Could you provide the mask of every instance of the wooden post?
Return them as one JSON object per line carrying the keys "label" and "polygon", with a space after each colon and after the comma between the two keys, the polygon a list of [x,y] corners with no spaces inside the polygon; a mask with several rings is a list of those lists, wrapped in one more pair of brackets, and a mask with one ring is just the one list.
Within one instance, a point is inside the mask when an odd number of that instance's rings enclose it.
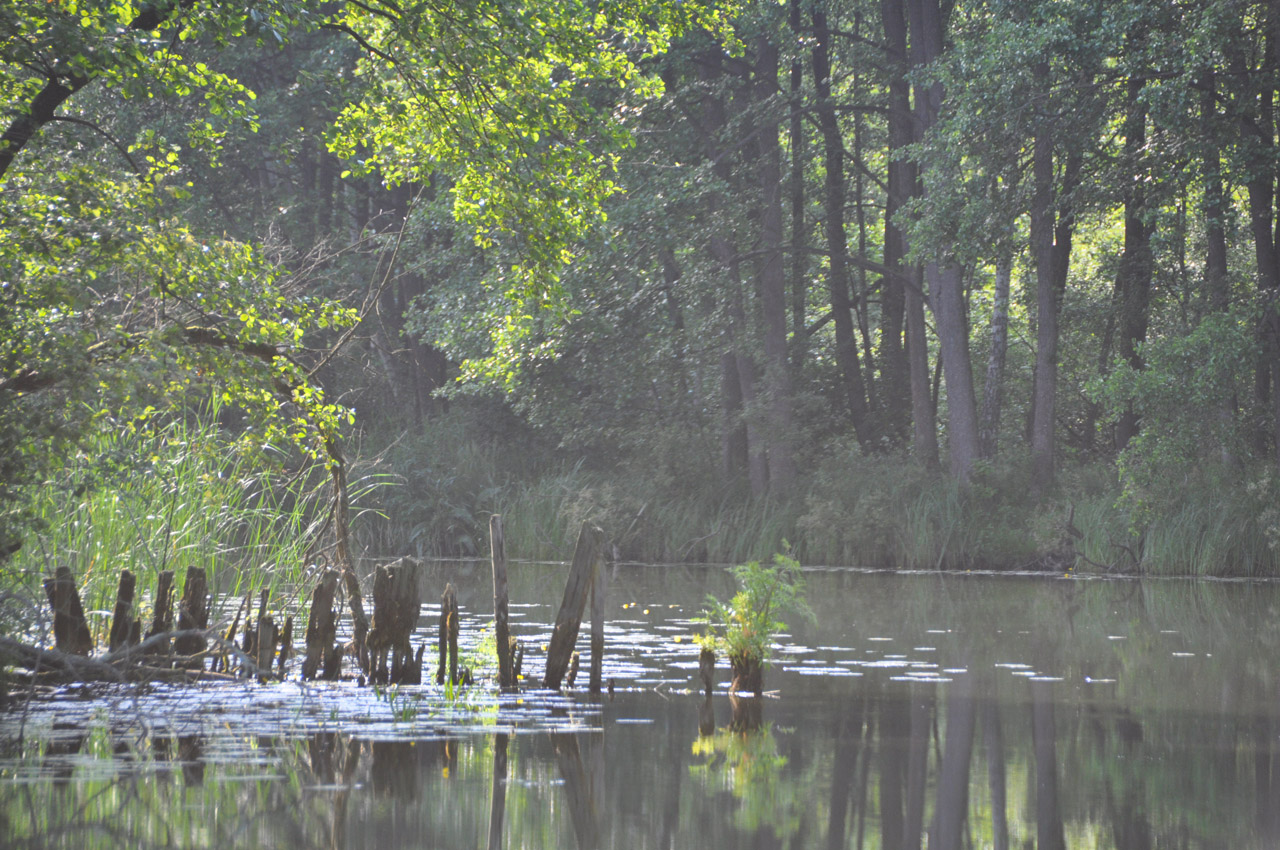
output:
{"label": "wooden post", "polygon": [[449,682],[455,684],[459,681],[457,675],[459,626],[458,619],[458,608],[455,589],[452,584],[448,583],[442,596],[438,641],[439,645],[439,659],[436,678],[438,684],[445,684],[446,658],[448,663]]}
{"label": "wooden post", "polygon": [[713,692],[714,682],[714,671],[716,660],[716,656],[713,650],[705,647],[701,649],[699,657],[699,666],[700,676],[704,686],[704,690],[707,700],[711,698]]}
{"label": "wooden post", "polygon": [[[205,569],[197,567],[189,567],[187,571],[183,595],[178,607],[178,630],[204,630],[208,624],[207,593],[207,581]],[[175,639],[174,647],[177,654],[185,656],[195,656],[204,651],[208,643],[203,636],[185,635]],[[202,661],[195,661],[196,666],[203,666]]]}
{"label": "wooden post", "polygon": [[265,677],[269,675],[274,658],[275,640],[275,625],[267,611],[270,592],[269,588],[262,588],[260,595],[260,600],[254,635],[254,640],[252,651],[246,648],[246,652],[258,667],[258,674],[261,681],[265,681]]}
{"label": "wooden post", "polygon": [[323,664],[327,665],[329,654],[333,649],[336,638],[336,614],[333,609],[339,576],[336,570],[328,569],[323,574],[313,590],[305,640],[306,644],[306,652],[303,664],[302,675],[303,680],[313,680]]}
{"label": "wooden post", "polygon": [[[172,570],[163,570],[158,574],[157,587],[153,603],[153,617],[151,629],[147,633],[148,638],[168,632],[172,629],[173,621],[172,611],[173,599],[173,584],[174,574]],[[164,640],[165,646],[149,651],[153,654],[167,655],[169,651],[168,641]]]}
{"label": "wooden post", "polygon": [[43,585],[54,616],[54,630],[55,646],[59,651],[87,656],[93,650],[93,644],[79,595],[70,569],[65,566],[58,566],[53,578],[44,580]]}
{"label": "wooden post", "polygon": [[174,574],[171,569],[159,572],[154,602],[152,627],[147,634],[147,638],[170,630],[172,625],[172,595]]}
{"label": "wooden post", "polygon": [[117,594],[108,641],[108,649],[113,652],[128,643],[131,635],[133,602],[136,585],[136,576],[129,570],[124,568],[121,572],[118,584]]}
{"label": "wooden post", "polygon": [[576,642],[602,538],[600,530],[584,522],[580,531],[561,607],[557,616],[549,647],[543,686],[550,689],[559,689],[568,668]]}
{"label": "wooden post", "polygon": [[594,561],[592,582],[591,601],[590,664],[589,679],[589,694],[600,695],[602,686],[602,667],[604,648],[604,624],[608,579],[607,572],[602,562],[601,549],[597,547],[597,556]]}
{"label": "wooden post", "polygon": [[258,669],[258,676],[259,682],[265,683],[271,676],[277,641],[277,628],[271,615],[261,614],[258,623],[257,653],[256,662]]}
{"label": "wooden post", "polygon": [[509,623],[509,606],[505,544],[501,516],[495,515],[490,517],[490,529],[495,617],[495,636],[498,659],[500,688],[510,688],[516,685],[513,667],[513,649],[511,643]]}

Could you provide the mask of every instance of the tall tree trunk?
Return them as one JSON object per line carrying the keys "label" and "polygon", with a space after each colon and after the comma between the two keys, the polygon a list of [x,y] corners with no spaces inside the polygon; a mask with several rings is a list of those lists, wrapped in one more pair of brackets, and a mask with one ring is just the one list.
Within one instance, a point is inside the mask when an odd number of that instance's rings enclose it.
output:
{"label": "tall tree trunk", "polygon": [[[1151,229],[1146,222],[1147,214],[1146,174],[1139,162],[1146,144],[1146,110],[1139,99],[1145,80],[1135,78],[1129,82],[1128,101],[1129,113],[1125,122],[1125,167],[1131,170],[1131,177],[1123,192],[1125,222],[1124,245],[1115,283],[1115,305],[1119,320],[1118,354],[1134,369],[1143,369],[1143,362],[1139,349],[1146,336],[1153,269],[1151,242]],[[1120,417],[1116,430],[1116,449],[1123,450],[1138,432],[1138,417],[1131,405]]]}
{"label": "tall tree trunk", "polygon": [[[888,187],[884,222],[884,265],[888,273],[880,281],[881,318],[880,355],[881,370],[880,395],[883,406],[884,432],[894,444],[906,441],[907,424],[912,414],[911,399],[912,374],[904,339],[907,308],[906,269],[902,262],[906,252],[905,240],[893,217],[914,192],[916,181],[914,165],[903,154],[913,137],[907,53],[907,35],[904,0],[881,0],[880,7],[889,72],[887,128],[889,146],[887,172]],[[932,451],[916,442],[915,449],[920,458],[937,457],[935,436]],[[931,435],[933,430],[931,419],[927,423]]]}
{"label": "tall tree trunk", "polygon": [[981,456],[985,459],[993,459],[997,454],[1003,391],[1003,384],[1008,344],[1008,308],[1011,278],[1011,258],[1004,256],[997,261],[992,312],[990,324],[990,347],[980,415],[980,442]]}
{"label": "tall tree trunk", "polygon": [[1225,223],[1227,204],[1223,182],[1220,150],[1216,137],[1217,113],[1215,75],[1211,69],[1204,74],[1201,106],[1202,169],[1204,185],[1204,212],[1206,231],[1206,252],[1205,283],[1210,309],[1214,312],[1225,312],[1229,306],[1229,288]]}
{"label": "tall tree trunk", "polygon": [[[1033,479],[1036,488],[1042,492],[1051,488],[1054,478],[1056,382],[1058,330],[1057,319],[1057,301],[1054,284],[1053,252],[1054,222],[1053,215],[1054,139],[1046,117],[1037,128],[1033,144],[1033,195],[1030,213],[1030,230],[1031,252],[1036,268],[1036,336],[1037,342],[1034,381],[1031,436]],[[1049,65],[1043,61],[1034,70],[1038,91],[1047,93],[1049,86]]]}
{"label": "tall tree trunk", "polygon": [[[755,416],[755,365],[748,354],[748,329],[738,253],[726,235],[717,228],[709,238],[708,251],[724,271],[729,321],[725,335],[726,343],[722,361],[722,378],[726,381],[736,380],[736,387],[724,389],[724,458],[736,462],[745,459],[747,475],[753,495],[763,495],[769,485],[765,448]],[[725,184],[731,183],[732,172],[727,151],[721,148],[721,136],[727,124],[727,110],[718,96],[708,95],[702,99],[700,118],[707,159],[712,162],[715,176]],[[712,53],[701,66],[702,81],[712,84],[719,82],[725,74],[719,53]],[[722,203],[720,196],[713,196],[710,201],[712,218],[716,216]]]}
{"label": "tall tree trunk", "polygon": [[[790,166],[789,185],[791,245],[790,275],[792,355],[794,366],[798,371],[806,358],[806,278],[807,254],[805,242],[805,191],[804,174],[805,146],[802,103],[803,65],[800,52],[796,51],[791,62],[789,88],[789,122]],[[789,0],[789,25],[793,37],[798,43],[802,37],[802,19],[801,0]]]}
{"label": "tall tree trunk", "polygon": [[844,145],[831,96],[830,33],[825,11],[817,5],[813,10],[814,38],[812,61],[817,96],[816,111],[823,142],[825,172],[824,191],[824,229],[829,252],[828,287],[836,340],[836,361],[842,376],[848,413],[860,443],[865,447],[873,442],[868,428],[866,394],[860,366],[854,329],[847,258],[848,247],[844,213],[846,186],[844,171]]}
{"label": "tall tree trunk", "polygon": [[768,421],[767,449],[770,489],[779,494],[788,492],[796,477],[794,457],[793,389],[787,354],[786,284],[783,255],[781,156],[776,120],[770,117],[767,103],[777,91],[779,64],[779,48],[764,35],[757,40],[757,61],[754,91],[756,103],[763,106],[763,126],[758,128],[759,159],[757,165],[761,195],[760,224],[760,259],[757,269],[757,279],[763,322]]}
{"label": "tall tree trunk", "polygon": [[[951,474],[966,483],[979,456],[977,410],[969,350],[968,327],[961,269],[951,264],[930,263],[926,270],[929,287],[930,305],[934,314],[947,393],[947,431]],[[942,56],[947,13],[936,0],[909,0],[908,7],[913,62],[918,66],[927,65]],[[944,93],[940,82],[927,86],[918,86],[916,93],[916,109],[921,138],[936,121],[941,111]],[[921,191],[927,195],[930,189],[926,184]]]}

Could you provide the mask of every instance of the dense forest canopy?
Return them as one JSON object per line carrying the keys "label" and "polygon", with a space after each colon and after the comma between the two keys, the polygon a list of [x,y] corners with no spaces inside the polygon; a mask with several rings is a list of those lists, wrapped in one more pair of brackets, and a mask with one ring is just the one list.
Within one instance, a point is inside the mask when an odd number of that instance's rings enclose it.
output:
{"label": "dense forest canopy", "polygon": [[[175,453],[239,453],[285,469],[265,487],[295,483],[310,457],[328,468],[365,465],[374,480],[358,535],[369,552],[479,553],[487,512],[523,513],[528,554],[548,554],[583,517],[602,523],[621,557],[736,560],[792,545],[809,561],[927,566],[983,564],[1263,573],[1276,568],[1280,450],[1280,223],[1276,209],[1280,10],[1240,0],[993,2],[808,0],[722,6],[664,2],[220,3],[20,0],[0,10],[3,136],[0,140],[0,546],[28,572],[51,567],[31,552],[58,536],[39,504],[83,505],[85,491],[119,488]],[[213,424],[213,444],[158,437],[176,420]]]}

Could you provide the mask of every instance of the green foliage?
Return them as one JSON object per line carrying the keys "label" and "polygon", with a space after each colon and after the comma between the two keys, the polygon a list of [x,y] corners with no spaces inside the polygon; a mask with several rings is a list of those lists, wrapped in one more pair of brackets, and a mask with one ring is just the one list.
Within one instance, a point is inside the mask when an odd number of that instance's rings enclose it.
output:
{"label": "green foliage", "polygon": [[213,418],[137,424],[105,429],[42,483],[33,511],[34,530],[27,545],[6,564],[1,575],[7,587],[20,586],[58,566],[68,566],[80,583],[87,610],[110,612],[120,571],[128,568],[137,575],[139,597],[153,589],[158,572],[175,569],[180,588],[186,568],[202,567],[217,592],[246,595],[270,586],[273,599],[300,598],[305,591],[305,571],[320,553],[328,496],[323,465],[285,455],[279,459],[295,468],[276,472],[260,463],[260,448],[239,442],[213,424]]}
{"label": "green foliage", "polygon": [[793,615],[812,620],[813,614],[804,597],[805,585],[799,563],[785,554],[776,553],[771,566],[763,566],[756,560],[730,569],[740,589],[727,604],[709,595],[704,615],[692,621],[706,625],[706,630],[695,639],[701,647],[723,653],[737,666],[740,661],[750,661],[760,664],[768,661],[776,635],[786,630],[788,625],[779,618]]}
{"label": "green foliage", "polygon": [[1092,388],[1094,397],[1115,417],[1131,407],[1141,420],[1142,428],[1117,459],[1126,505],[1138,524],[1175,501],[1182,488],[1168,488],[1171,479],[1207,464],[1221,463],[1224,459],[1248,457],[1248,422],[1233,411],[1234,399],[1249,397],[1244,380],[1258,352],[1254,317],[1242,311],[1209,315],[1187,334],[1156,337],[1141,347],[1145,366],[1140,370],[1121,362]]}

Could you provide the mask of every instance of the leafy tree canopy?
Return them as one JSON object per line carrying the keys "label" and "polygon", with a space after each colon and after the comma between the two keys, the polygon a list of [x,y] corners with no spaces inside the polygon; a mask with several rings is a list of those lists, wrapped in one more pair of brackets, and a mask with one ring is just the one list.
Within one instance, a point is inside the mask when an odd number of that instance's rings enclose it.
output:
{"label": "leafy tree canopy", "polygon": [[[454,213],[473,228],[479,245],[509,258],[497,283],[524,308],[553,300],[556,276],[574,241],[602,216],[601,205],[614,191],[612,153],[628,143],[627,117],[661,89],[641,65],[690,24],[726,27],[721,10],[660,2],[547,3],[459,2],[166,2],[145,4],[123,0],[20,0],[0,8],[0,94],[7,105],[0,149],[0,531],[0,551],[13,550],[23,536],[22,496],[94,426],[139,423],[160,412],[185,409],[214,394],[248,413],[251,443],[285,442],[311,453],[333,455],[339,424],[352,415],[324,394],[317,377],[359,316],[339,299],[314,295],[304,265],[255,244],[200,230],[180,216],[192,188],[188,173],[193,151],[214,164],[226,133],[256,128],[255,92],[218,66],[217,51],[254,39],[264,48],[288,43],[302,33],[331,32],[360,46],[352,98],[339,115],[328,141],[354,174],[380,173],[387,183],[424,182],[439,172],[454,180]],[[159,100],[181,117],[181,133],[159,131],[143,116]]]}

